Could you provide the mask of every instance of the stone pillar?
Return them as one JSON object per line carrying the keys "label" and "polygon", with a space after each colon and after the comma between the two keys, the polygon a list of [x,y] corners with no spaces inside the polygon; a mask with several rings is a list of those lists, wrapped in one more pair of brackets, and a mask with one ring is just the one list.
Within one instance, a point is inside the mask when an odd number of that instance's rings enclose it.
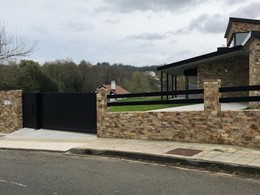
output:
{"label": "stone pillar", "polygon": [[211,79],[213,80],[205,80],[204,83],[204,111],[220,111],[221,109],[221,105],[219,101],[220,96],[219,89],[221,81],[219,80]]}
{"label": "stone pillar", "polygon": [[97,136],[100,137],[100,135],[103,131],[102,127],[102,123],[105,117],[106,117],[106,113],[108,112],[107,101],[108,90],[104,88],[100,88],[98,89],[97,90]]}
{"label": "stone pillar", "polygon": [[0,94],[0,132],[5,133],[10,133],[16,130],[21,129],[23,124],[22,111],[22,91],[20,90],[14,90],[10,91],[1,91]]}
{"label": "stone pillar", "polygon": [[[251,42],[249,47],[250,51],[249,60],[249,85],[260,85],[260,39],[254,38]],[[259,101],[257,102],[250,102],[249,105],[250,107],[255,108],[260,108],[260,103]],[[250,91],[249,95],[252,96],[260,96],[260,91]]]}

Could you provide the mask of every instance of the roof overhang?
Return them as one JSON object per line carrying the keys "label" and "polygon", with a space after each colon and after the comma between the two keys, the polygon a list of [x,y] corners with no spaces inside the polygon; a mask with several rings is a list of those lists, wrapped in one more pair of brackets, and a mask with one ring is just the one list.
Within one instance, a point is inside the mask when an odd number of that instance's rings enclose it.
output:
{"label": "roof overhang", "polygon": [[238,56],[248,56],[249,47],[250,43],[253,38],[257,38],[260,39],[260,31],[249,31],[248,35],[242,44],[242,45],[237,46],[230,48],[220,48],[215,52],[210,53],[199,56],[184,60],[158,67],[157,70],[160,71],[177,76],[184,75],[185,71],[198,68],[199,65],[205,63],[213,62],[218,60],[222,60]]}
{"label": "roof overhang", "polygon": [[260,24],[260,20],[251,19],[241,18],[230,17],[229,20],[229,22],[225,33],[224,38],[228,38],[227,37],[232,25],[232,23],[236,22],[239,23],[243,23],[256,24]]}
{"label": "roof overhang", "polygon": [[157,68],[158,71],[162,71],[176,76],[184,75],[184,71],[191,69],[195,69],[201,64],[215,61],[219,60],[226,59],[241,55],[245,53],[244,49],[243,51],[243,46],[235,46],[237,47],[229,48],[219,48],[218,51],[199,56],[185,60],[173,63],[167,65],[161,66]]}

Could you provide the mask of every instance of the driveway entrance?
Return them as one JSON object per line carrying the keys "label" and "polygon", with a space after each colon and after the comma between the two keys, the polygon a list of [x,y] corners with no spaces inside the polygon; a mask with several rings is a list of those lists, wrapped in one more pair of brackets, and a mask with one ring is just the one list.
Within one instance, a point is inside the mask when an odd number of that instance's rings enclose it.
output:
{"label": "driveway entrance", "polygon": [[52,129],[79,132],[92,133],[96,133],[96,93],[23,93],[23,126],[28,128],[41,129],[41,128],[48,129]]}

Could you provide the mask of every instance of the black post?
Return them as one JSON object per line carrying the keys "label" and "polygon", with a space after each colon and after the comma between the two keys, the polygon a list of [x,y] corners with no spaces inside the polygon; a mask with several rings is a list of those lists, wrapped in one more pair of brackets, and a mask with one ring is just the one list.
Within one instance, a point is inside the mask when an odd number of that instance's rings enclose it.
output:
{"label": "black post", "polygon": [[[189,80],[188,76],[185,76],[185,90],[188,91],[188,84]],[[188,99],[189,97],[187,93],[186,92],[185,98]]]}
{"label": "black post", "polygon": [[167,101],[169,98],[168,94],[169,90],[169,74],[167,72],[166,85],[167,97]]}
{"label": "black post", "polygon": [[[171,81],[172,88],[171,86],[172,93],[174,91],[174,77],[175,76],[171,75],[171,79],[172,83]],[[174,95],[172,94],[172,98],[174,98]]]}
{"label": "black post", "polygon": [[[160,77],[161,85],[161,92],[163,92],[163,72],[161,70],[161,79]],[[163,100],[163,95],[161,95],[161,100]]]}
{"label": "black post", "polygon": [[[176,92],[177,90],[177,76],[174,76],[174,86]],[[174,96],[177,97],[177,94]]]}

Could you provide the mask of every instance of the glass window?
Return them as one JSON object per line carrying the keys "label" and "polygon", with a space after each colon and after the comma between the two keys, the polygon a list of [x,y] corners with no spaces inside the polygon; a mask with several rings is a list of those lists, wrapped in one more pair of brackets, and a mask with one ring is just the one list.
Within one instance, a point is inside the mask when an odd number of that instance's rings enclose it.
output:
{"label": "glass window", "polygon": [[235,33],[233,36],[232,43],[231,41],[230,47],[232,47],[236,46],[241,45],[246,38],[248,34],[248,32],[245,32],[241,33]]}
{"label": "glass window", "polygon": [[240,45],[242,44],[246,37],[247,37],[248,33],[247,32],[245,33],[236,33],[235,44],[236,42],[235,46]]}

